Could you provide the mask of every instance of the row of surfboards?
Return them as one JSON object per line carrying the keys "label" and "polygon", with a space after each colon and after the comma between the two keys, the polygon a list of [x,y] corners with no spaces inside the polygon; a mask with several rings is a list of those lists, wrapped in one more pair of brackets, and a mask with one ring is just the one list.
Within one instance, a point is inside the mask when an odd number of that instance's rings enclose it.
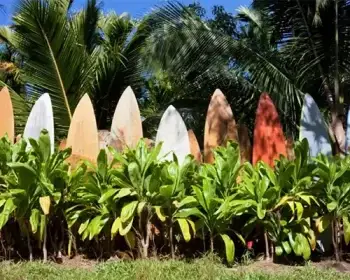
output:
{"label": "row of surfboards", "polygon": [[[162,116],[156,136],[155,143],[163,142],[160,157],[172,159],[171,151],[176,154],[181,165],[186,155],[191,153],[196,160],[210,163],[214,161],[212,149],[223,145],[229,140],[237,141],[240,145],[242,160],[255,162],[262,160],[273,166],[274,160],[282,154],[287,156],[292,147],[292,142],[285,139],[277,111],[268,94],[263,93],[259,100],[254,130],[253,148],[251,145],[248,130],[244,125],[237,126],[232,111],[223,93],[217,89],[212,96],[207,113],[204,137],[204,155],[203,159],[196,137],[192,130],[187,131],[186,126],[181,116],[173,106],[169,106]],[[112,122],[111,131],[98,131],[93,106],[88,95],[84,95],[75,110],[70,126],[67,139],[61,143],[60,148],[71,147],[73,155],[95,161],[100,149],[110,145],[121,151],[126,146],[133,148],[143,136],[141,117],[137,100],[132,90],[129,86],[122,95],[117,105]],[[315,156],[319,153],[331,154],[332,150],[327,128],[316,104],[310,95],[305,95],[301,119],[300,139],[306,138],[309,142],[311,156]],[[31,138],[38,139],[43,128],[49,132],[51,140],[51,149],[54,150],[54,121],[51,100],[49,94],[43,94],[36,102],[31,111],[24,130],[23,139]],[[5,86],[0,92],[0,137],[7,134],[12,143],[15,138],[13,109],[10,95],[8,90]]]}

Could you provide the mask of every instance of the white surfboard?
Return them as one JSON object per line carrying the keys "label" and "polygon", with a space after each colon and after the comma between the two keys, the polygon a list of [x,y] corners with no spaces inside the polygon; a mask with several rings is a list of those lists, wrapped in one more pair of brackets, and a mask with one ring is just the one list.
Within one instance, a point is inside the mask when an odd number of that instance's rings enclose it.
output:
{"label": "white surfboard", "polygon": [[190,152],[190,145],[188,133],[184,122],[181,116],[178,112],[173,106],[169,106],[162,116],[158,129],[156,139],[156,145],[163,141],[162,148],[159,157],[169,160],[173,159],[172,153],[175,153],[181,166],[185,158]]}
{"label": "white surfboard", "polygon": [[116,148],[121,151],[126,147],[135,148],[140,139],[143,137],[142,122],[139,107],[135,96],[133,91],[129,85],[125,90],[119,100],[114,114],[112,123],[111,128],[111,138],[110,145]]}
{"label": "white surfboard", "polygon": [[327,155],[332,155],[332,149],[330,140],[327,128],[323,118],[319,109],[313,98],[307,93],[304,98],[304,104],[302,110],[301,120],[300,127],[300,134],[299,139],[301,140],[305,138],[309,141],[310,157],[316,157],[320,153]]}
{"label": "white surfboard", "polygon": [[[48,93],[45,93],[37,100],[32,109],[29,116],[24,130],[23,137],[25,139],[34,138],[32,139],[38,140],[40,136],[41,131],[45,128],[48,132],[50,137],[51,145],[51,153],[55,152],[54,151],[54,123],[52,106],[50,97]],[[29,141],[27,148],[31,147],[30,146]]]}

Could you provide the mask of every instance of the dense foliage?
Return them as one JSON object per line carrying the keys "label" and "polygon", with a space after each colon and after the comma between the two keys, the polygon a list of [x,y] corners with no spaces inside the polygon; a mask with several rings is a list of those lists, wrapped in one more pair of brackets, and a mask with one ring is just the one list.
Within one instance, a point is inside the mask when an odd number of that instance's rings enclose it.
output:
{"label": "dense foliage", "polygon": [[308,260],[316,248],[320,233],[331,227],[333,246],[337,259],[341,258],[342,243],[348,244],[350,240],[349,210],[350,206],[350,158],[327,158],[321,155],[313,160],[308,157],[308,145],[306,139],[295,147],[295,159],[291,160],[282,157],[277,162],[274,170],[262,162],[254,166],[249,163],[241,163],[238,144],[232,142],[215,150],[215,164],[198,164],[190,154],[180,166],[175,155],[172,161],[166,161],[159,157],[161,144],[151,149],[141,140],[135,149],[119,153],[113,149],[101,150],[96,163],[83,160],[73,168],[69,165],[70,149],[58,150],[51,154],[49,137],[45,129],[38,140],[29,139],[30,149],[24,139],[12,145],[5,137],[1,139],[0,160],[1,180],[0,203],[0,224],[4,255],[9,248],[28,252],[28,258],[32,259],[38,248],[42,248],[43,258],[47,259],[48,253],[56,258],[61,258],[63,254],[72,255],[78,253],[90,254],[94,252],[102,257],[114,255],[118,251],[127,251],[133,257],[148,257],[150,253],[158,255],[164,254],[193,256],[208,251],[220,253],[231,264],[242,255],[244,248],[262,250],[247,244],[256,238],[264,241],[266,257],[285,255],[292,255]]}

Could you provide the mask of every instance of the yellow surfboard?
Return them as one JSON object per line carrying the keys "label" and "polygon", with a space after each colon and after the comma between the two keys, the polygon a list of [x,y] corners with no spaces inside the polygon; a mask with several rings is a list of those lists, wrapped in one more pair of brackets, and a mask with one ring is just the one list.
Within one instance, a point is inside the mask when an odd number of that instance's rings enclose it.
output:
{"label": "yellow surfboard", "polygon": [[14,128],[14,119],[13,108],[11,99],[10,94],[7,87],[4,87],[0,92],[0,137],[7,135],[10,140],[13,144],[15,135]]}
{"label": "yellow surfboard", "polygon": [[95,115],[92,103],[88,95],[86,93],[79,103],[75,110],[70,126],[66,143],[66,148],[71,147],[73,157],[87,159],[95,163],[99,152],[99,148],[98,133]]}

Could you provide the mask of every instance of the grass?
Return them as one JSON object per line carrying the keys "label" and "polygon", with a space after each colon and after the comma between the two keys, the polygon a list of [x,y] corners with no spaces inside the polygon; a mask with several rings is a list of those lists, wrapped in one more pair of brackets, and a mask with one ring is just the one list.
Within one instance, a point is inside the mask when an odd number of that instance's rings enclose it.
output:
{"label": "grass", "polygon": [[47,279],[54,280],[58,279],[69,280],[110,280],[115,279],[122,280],[126,279],[149,280],[159,279],[166,280],[268,280],[283,280],[287,279],[294,280],[315,280],[350,279],[350,274],[341,273],[333,270],[316,268],[311,266],[299,267],[287,267],[283,268],[266,270],[260,267],[258,269],[249,267],[237,267],[233,269],[229,269],[215,261],[207,258],[188,263],[181,261],[163,261],[149,260],[145,261],[141,260],[130,262],[109,262],[98,264],[90,269],[82,268],[69,268],[65,266],[54,264],[44,264],[37,262],[30,263],[26,262],[16,264],[4,262],[0,266],[0,280],[34,280],[38,279],[43,280]]}

